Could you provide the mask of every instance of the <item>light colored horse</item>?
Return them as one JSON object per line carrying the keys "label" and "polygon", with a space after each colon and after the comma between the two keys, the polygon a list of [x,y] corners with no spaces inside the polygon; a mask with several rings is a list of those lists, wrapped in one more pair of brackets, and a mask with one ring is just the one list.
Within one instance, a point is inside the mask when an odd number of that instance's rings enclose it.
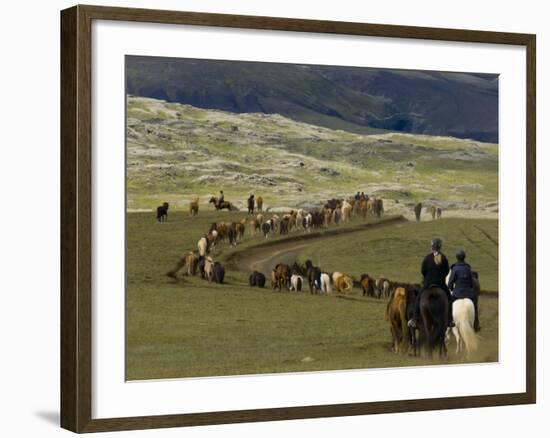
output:
{"label": "light colored horse", "polygon": [[346,294],[351,292],[353,287],[353,282],[351,277],[340,272],[334,272],[332,275],[332,281],[334,285],[337,292],[340,293],[346,293]]}
{"label": "light colored horse", "polygon": [[208,247],[208,242],[206,237],[202,237],[198,242],[197,245],[199,253],[199,255],[204,257],[206,255]]}
{"label": "light colored horse", "polygon": [[291,284],[290,291],[302,291],[304,280],[302,276],[295,274],[294,273],[291,277]]}
{"label": "light colored horse", "polygon": [[460,354],[464,353],[467,358],[478,349],[480,337],[475,333],[474,328],[475,309],[472,300],[466,298],[455,300],[452,307],[453,317],[455,325],[452,330],[456,340],[456,353]]}
{"label": "light colored horse", "polygon": [[310,233],[311,232],[312,224],[312,216],[309,212],[304,218],[303,224],[304,228],[304,232]]}
{"label": "light colored horse", "polygon": [[208,255],[205,259],[204,270],[206,279],[209,281],[212,281],[214,275],[213,268],[214,264],[213,259],[209,256]]}
{"label": "light colored horse", "polygon": [[321,292],[327,294],[331,294],[332,292],[331,286],[330,279],[329,275],[326,273],[322,273],[320,278],[321,284]]}
{"label": "light colored horse", "polygon": [[342,216],[341,218],[342,222],[347,222],[350,220],[351,216],[352,206],[348,201],[344,201],[341,208]]}

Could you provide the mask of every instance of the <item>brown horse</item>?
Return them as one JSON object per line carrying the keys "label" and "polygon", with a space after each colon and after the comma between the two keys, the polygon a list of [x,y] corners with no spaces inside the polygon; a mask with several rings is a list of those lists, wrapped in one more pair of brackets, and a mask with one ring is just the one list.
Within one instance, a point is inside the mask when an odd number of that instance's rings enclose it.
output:
{"label": "brown horse", "polygon": [[280,292],[283,285],[288,289],[290,288],[290,283],[291,271],[289,266],[285,264],[278,264],[275,266],[274,273],[275,286]]}
{"label": "brown horse", "polygon": [[218,238],[221,242],[222,241],[228,236],[228,228],[227,224],[223,223],[218,223],[215,228],[218,234]]}
{"label": "brown horse", "polygon": [[195,216],[198,214],[199,210],[199,202],[198,198],[195,198],[194,200],[189,203],[189,212],[191,216]]}
{"label": "brown horse", "polygon": [[258,211],[263,211],[263,198],[260,196],[258,196],[256,200],[257,208]]}
{"label": "brown horse", "polygon": [[242,221],[236,224],[237,236],[239,240],[242,240],[244,238],[245,230],[245,223],[243,223]]}
{"label": "brown horse", "polygon": [[175,268],[167,273],[166,275],[175,279],[179,278],[178,277],[178,273],[185,268],[184,275],[193,276],[196,274],[197,267],[198,263],[198,258],[195,253],[189,252],[182,255]]}
{"label": "brown horse", "polygon": [[379,218],[380,218],[384,211],[383,202],[384,201],[380,198],[376,198],[374,201],[373,209],[373,213]]}
{"label": "brown horse", "polygon": [[271,285],[272,289],[275,289],[277,286],[276,275],[275,270],[272,270],[271,273]]}
{"label": "brown horse", "polygon": [[360,283],[362,288],[362,295],[365,296],[370,296],[374,297],[376,295],[375,292],[375,282],[373,278],[372,278],[367,274],[362,274],[360,279]]}
{"label": "brown horse", "polygon": [[361,215],[363,219],[366,219],[368,212],[368,201],[366,200],[362,200],[360,201],[359,202],[359,210]]}
{"label": "brown horse", "polygon": [[447,356],[447,351],[445,341],[446,330],[448,326],[449,316],[449,304],[446,292],[442,289],[438,287],[428,287],[422,294],[420,305],[422,324],[421,331],[420,346],[425,345],[429,357],[432,357],[434,348],[438,348],[440,357]]}

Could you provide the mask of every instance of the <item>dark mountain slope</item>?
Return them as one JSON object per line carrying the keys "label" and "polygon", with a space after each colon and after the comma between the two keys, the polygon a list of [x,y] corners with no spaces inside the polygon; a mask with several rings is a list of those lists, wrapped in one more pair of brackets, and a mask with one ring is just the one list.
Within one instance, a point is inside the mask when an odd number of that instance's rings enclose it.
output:
{"label": "dark mountain slope", "polygon": [[217,109],[239,113],[276,113],[301,121],[331,128],[361,133],[370,133],[380,129],[415,133],[469,137],[484,141],[498,142],[498,80],[496,75],[379,69],[250,62],[128,56],[126,60],[127,70],[127,94],[193,105],[200,108]]}

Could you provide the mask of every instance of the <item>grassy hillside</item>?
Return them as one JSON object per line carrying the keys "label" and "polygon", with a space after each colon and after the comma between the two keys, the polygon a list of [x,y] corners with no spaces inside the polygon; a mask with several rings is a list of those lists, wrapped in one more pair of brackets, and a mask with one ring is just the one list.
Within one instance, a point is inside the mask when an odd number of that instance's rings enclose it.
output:
{"label": "grassy hillside", "polygon": [[267,206],[311,206],[333,197],[346,197],[358,191],[380,195],[387,199],[387,207],[407,208],[417,201],[436,203],[446,209],[472,209],[495,212],[498,208],[498,146],[469,140],[408,134],[361,135],[297,122],[276,114],[268,115],[259,113],[243,114],[203,109],[156,100],[129,96],[127,100],[127,179],[128,209],[152,209],[166,200],[176,209],[186,208],[187,202],[198,195],[203,203],[222,188],[227,199],[242,207],[250,192],[263,196]]}
{"label": "grassy hillside", "polygon": [[359,277],[358,273],[365,272],[376,277],[381,275],[391,279],[414,283],[421,282],[420,264],[424,255],[429,252],[430,247],[429,243],[434,236],[440,237],[444,243],[443,253],[447,255],[450,263],[454,263],[456,252],[460,249],[466,250],[468,261],[479,274],[482,288],[489,291],[498,291],[498,222],[494,220],[466,220],[453,218],[415,224],[401,224],[386,228],[383,233],[366,233],[354,236],[351,242],[348,236],[339,236],[326,241],[314,243],[307,248],[300,257],[304,261],[309,258],[329,272],[343,269]]}
{"label": "grassy hillside", "polygon": [[[165,276],[184,252],[195,248],[197,239],[213,221],[233,221],[243,217],[244,213],[226,213],[204,212],[194,218],[177,211],[165,224],[156,224],[153,213],[133,213],[127,215],[126,375],[129,380],[196,376],[244,374],[380,367],[407,366],[462,362],[452,351],[448,362],[396,355],[390,351],[390,333],[384,317],[385,301],[361,297],[358,288],[346,298],[305,293],[283,292],[247,287],[247,266],[241,266],[242,272],[224,261],[236,251],[248,252],[252,246],[264,242],[263,238],[248,236],[235,249],[223,244],[212,253],[214,259],[227,263],[226,285],[216,285],[195,277],[186,277],[178,283]],[[474,267],[479,270],[483,289],[496,289],[497,260],[493,257],[496,251],[489,239],[479,234],[481,229],[496,238],[496,221],[445,220],[422,223],[407,222],[347,236],[322,237],[322,241],[312,241],[298,258],[311,257],[317,262],[318,255],[324,268],[345,271],[357,278],[362,272],[383,273],[395,280],[416,280],[418,265],[426,250],[426,241],[432,233],[443,236],[446,249],[465,246]],[[480,301],[482,332],[483,337],[480,351],[471,361],[498,361],[498,294],[484,294]],[[358,226],[363,222],[355,221],[350,227]]]}

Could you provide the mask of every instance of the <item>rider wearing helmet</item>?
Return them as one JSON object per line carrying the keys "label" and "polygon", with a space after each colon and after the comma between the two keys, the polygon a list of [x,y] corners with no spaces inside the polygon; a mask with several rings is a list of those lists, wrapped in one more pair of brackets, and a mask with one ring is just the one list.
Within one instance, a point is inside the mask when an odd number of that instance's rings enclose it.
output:
{"label": "rider wearing helmet", "polygon": [[[421,271],[423,278],[423,288],[418,295],[416,299],[414,317],[407,324],[412,327],[416,327],[418,322],[420,319],[420,304],[422,295],[425,289],[436,286],[442,289],[447,293],[449,302],[450,304],[451,296],[445,281],[446,277],[449,272],[449,264],[445,255],[441,252],[442,244],[441,239],[436,237],[431,242],[431,252],[425,256],[421,266]],[[452,316],[450,313],[449,320],[449,326],[453,325],[452,320]]]}
{"label": "rider wearing helmet", "polygon": [[451,303],[451,308],[454,301],[467,298],[473,301],[475,312],[474,328],[476,332],[480,330],[478,311],[478,297],[474,290],[473,278],[471,268],[469,264],[465,262],[466,254],[462,249],[456,253],[457,262],[451,266],[451,272],[449,280],[449,287],[452,292]]}

